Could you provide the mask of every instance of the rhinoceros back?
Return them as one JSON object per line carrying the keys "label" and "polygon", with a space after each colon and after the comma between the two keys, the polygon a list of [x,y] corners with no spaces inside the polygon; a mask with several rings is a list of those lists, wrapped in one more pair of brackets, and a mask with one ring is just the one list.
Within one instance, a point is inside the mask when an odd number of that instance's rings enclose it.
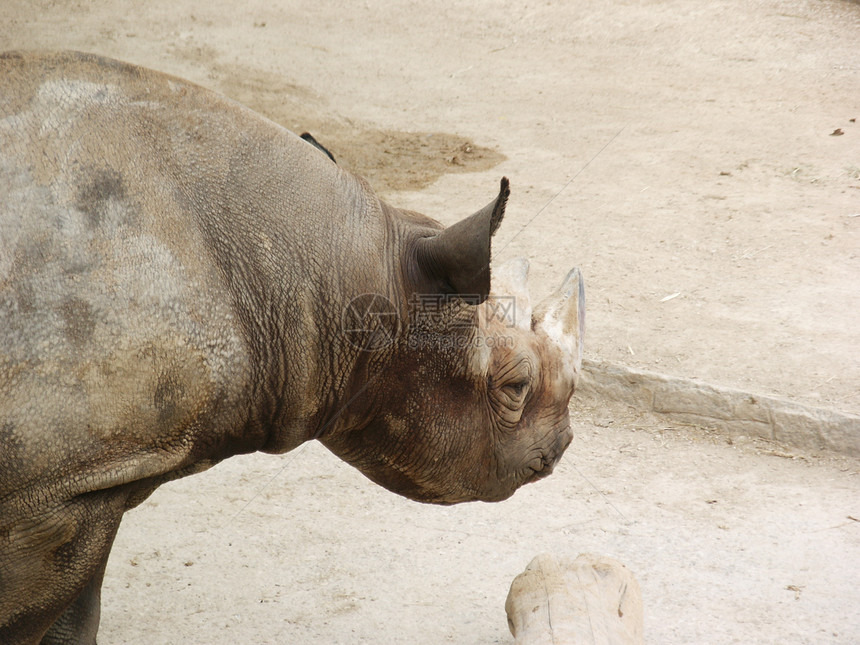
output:
{"label": "rhinoceros back", "polygon": [[[329,163],[308,146],[236,104],[175,78],[82,54],[10,55],[0,58],[0,426],[0,501],[38,481],[80,493],[180,470],[246,422],[254,368],[246,321],[242,319],[241,264],[224,258],[224,250],[263,255],[269,246],[301,243],[274,241],[261,234],[240,240],[245,218],[274,219],[301,199],[307,182],[300,177],[275,190],[271,175],[252,171],[265,164],[272,131],[279,136],[280,156],[300,155],[302,164]],[[278,204],[256,207],[255,198],[267,188],[283,196]]]}

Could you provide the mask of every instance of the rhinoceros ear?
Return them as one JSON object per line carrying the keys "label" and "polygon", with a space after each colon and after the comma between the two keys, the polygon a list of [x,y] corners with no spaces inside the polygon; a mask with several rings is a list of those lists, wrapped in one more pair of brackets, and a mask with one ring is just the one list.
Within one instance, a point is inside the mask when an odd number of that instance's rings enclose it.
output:
{"label": "rhinoceros ear", "polygon": [[455,294],[474,304],[480,304],[488,297],[490,289],[490,262],[491,238],[498,228],[503,218],[506,202],[510,192],[508,179],[502,177],[499,196],[492,202],[471,216],[443,230],[435,236],[421,238],[417,240],[409,272],[417,292]]}

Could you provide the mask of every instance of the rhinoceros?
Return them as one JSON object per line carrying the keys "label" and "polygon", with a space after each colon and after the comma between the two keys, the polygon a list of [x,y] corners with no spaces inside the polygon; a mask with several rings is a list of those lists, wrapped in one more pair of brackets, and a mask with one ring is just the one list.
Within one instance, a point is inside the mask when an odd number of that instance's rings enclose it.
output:
{"label": "rhinoceros", "polygon": [[574,269],[555,292],[531,311],[523,261],[505,265],[490,275],[491,238],[502,221],[510,187],[506,178],[492,203],[448,228],[421,214],[394,208],[378,198],[364,179],[343,169],[313,145],[234,101],[186,81],[126,63],[82,53],[13,52],[0,58],[0,643],[94,643],[99,621],[100,588],[110,549],[124,512],[145,500],[161,483],[198,472],[232,455],[252,452],[283,453],[314,439],[378,484],[414,500],[443,504],[504,500],[523,484],[548,475],[572,439],[568,406],[580,370],[584,319],[582,278]]}

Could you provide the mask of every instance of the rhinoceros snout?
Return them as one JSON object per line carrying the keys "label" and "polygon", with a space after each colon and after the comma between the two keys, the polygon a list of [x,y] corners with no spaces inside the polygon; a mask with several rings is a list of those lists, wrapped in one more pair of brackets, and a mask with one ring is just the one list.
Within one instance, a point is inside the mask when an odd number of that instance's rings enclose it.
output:
{"label": "rhinoceros snout", "polygon": [[572,429],[568,423],[563,429],[558,432],[556,439],[553,445],[541,459],[541,464],[538,468],[534,468],[534,474],[529,481],[536,481],[544,478],[550,475],[561,460],[567,448],[571,443],[573,436]]}

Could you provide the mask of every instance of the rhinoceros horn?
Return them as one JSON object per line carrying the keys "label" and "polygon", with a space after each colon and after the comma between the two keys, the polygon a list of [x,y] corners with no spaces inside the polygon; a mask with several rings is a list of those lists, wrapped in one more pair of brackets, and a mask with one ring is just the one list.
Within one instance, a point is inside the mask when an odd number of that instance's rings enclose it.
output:
{"label": "rhinoceros horn", "polygon": [[409,272],[414,288],[420,293],[459,294],[471,303],[480,304],[488,297],[490,289],[490,240],[502,221],[506,202],[510,192],[508,178],[502,178],[498,198],[471,216],[451,226],[432,236],[420,238],[416,241],[414,260]]}
{"label": "rhinoceros horn", "polygon": [[517,327],[525,331],[531,330],[532,312],[528,284],[529,261],[524,258],[517,258],[509,261],[496,268],[493,272],[492,279],[493,284],[492,289],[493,296],[497,299],[514,299],[514,305],[510,306],[511,302],[500,302],[494,314],[504,316],[508,325]]}
{"label": "rhinoceros horn", "polygon": [[574,369],[577,377],[581,370],[585,324],[585,302],[584,283],[579,268],[574,268],[568,274],[558,289],[539,304],[534,313],[535,326],[543,329],[548,336],[561,347],[564,353],[572,358]]}

